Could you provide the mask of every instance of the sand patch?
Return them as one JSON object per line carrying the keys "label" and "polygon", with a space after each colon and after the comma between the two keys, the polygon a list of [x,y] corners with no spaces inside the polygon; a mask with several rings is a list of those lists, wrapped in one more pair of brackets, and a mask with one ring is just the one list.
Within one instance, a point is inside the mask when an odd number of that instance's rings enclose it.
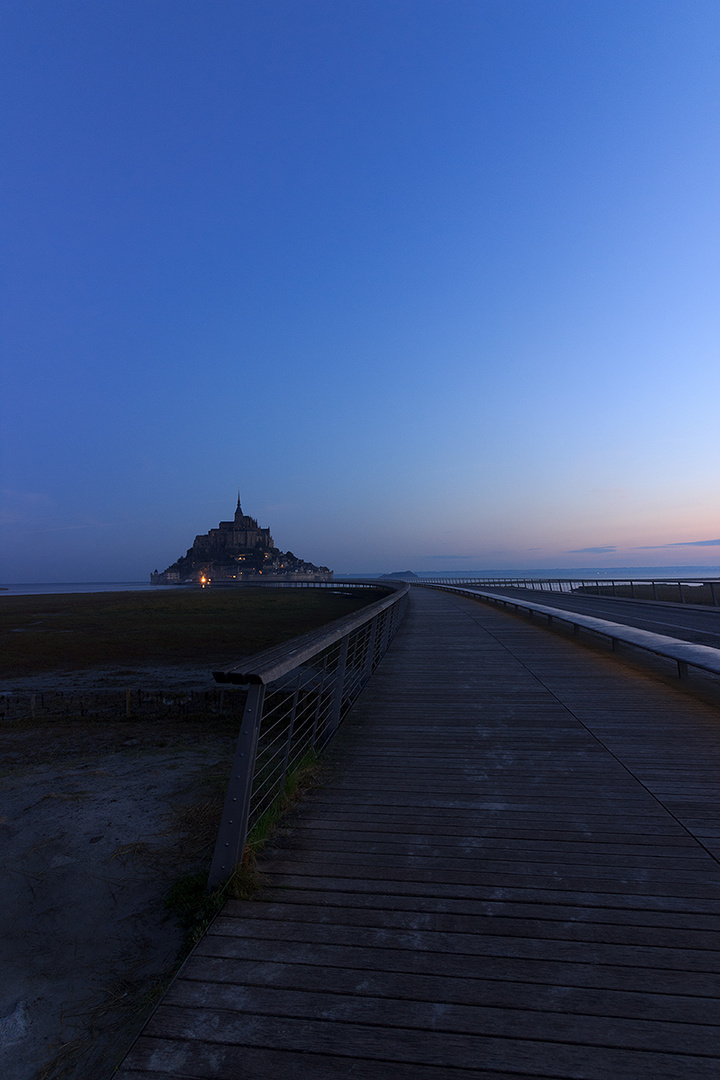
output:
{"label": "sand patch", "polygon": [[182,932],[163,907],[171,883],[207,863],[207,835],[192,835],[190,806],[201,808],[207,821],[207,806],[218,803],[236,737],[231,723],[223,725],[123,724],[53,724],[17,725],[3,732],[1,767],[0,870],[4,883],[1,945],[4,978],[0,992],[0,1074],[5,1080],[100,1079],[111,1074],[149,1009],[155,990],[172,969],[182,943]]}

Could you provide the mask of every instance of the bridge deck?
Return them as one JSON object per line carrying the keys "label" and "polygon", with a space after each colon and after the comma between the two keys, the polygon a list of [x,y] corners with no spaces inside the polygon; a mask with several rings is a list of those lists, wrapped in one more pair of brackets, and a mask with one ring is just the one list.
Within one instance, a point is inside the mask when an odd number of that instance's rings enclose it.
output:
{"label": "bridge deck", "polygon": [[262,1080],[446,1080],[454,1077],[715,1080],[720,1073],[720,867],[715,857],[720,851],[720,713],[560,636],[469,600],[416,588],[404,627],[331,748],[325,783],[302,804],[266,860],[267,887],[258,902],[230,902],[193,953],[124,1063],[117,1080],[151,1080],[161,1076]]}

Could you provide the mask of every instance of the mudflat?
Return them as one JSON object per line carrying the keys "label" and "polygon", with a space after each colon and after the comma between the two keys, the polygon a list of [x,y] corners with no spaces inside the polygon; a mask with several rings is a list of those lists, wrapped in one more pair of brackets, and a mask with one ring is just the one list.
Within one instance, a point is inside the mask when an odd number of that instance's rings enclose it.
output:
{"label": "mudflat", "polygon": [[[103,1080],[110,1077],[180,956],[185,932],[164,904],[171,886],[181,878],[207,870],[240,717],[241,694],[219,695],[210,670],[345,615],[377,597],[369,589],[341,596],[326,591],[245,589],[213,593],[209,591],[0,597],[0,642],[6,662],[0,687],[5,702],[16,702],[0,726],[0,871],[4,883],[0,943],[4,976],[0,994],[0,1073],[5,1080]],[[77,701],[85,702],[83,716],[72,708]]]}
{"label": "mudflat", "polygon": [[244,587],[234,589],[190,588],[141,592],[0,596],[0,645],[2,658],[1,680],[26,678],[49,672],[85,671],[100,666],[169,666],[181,670],[186,666],[207,665],[208,672],[351,613],[382,595],[383,590],[349,588],[345,590],[261,588]]}

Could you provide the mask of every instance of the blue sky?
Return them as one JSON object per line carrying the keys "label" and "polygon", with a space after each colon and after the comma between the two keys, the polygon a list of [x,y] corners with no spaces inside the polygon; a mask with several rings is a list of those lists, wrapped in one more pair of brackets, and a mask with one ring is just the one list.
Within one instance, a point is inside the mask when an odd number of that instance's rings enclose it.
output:
{"label": "blue sky", "polygon": [[0,19],[4,54],[0,72],[3,207],[1,212],[3,581],[139,580],[183,554],[195,536],[231,515],[239,484],[245,510],[271,526],[277,545],[341,572],[719,563],[719,300],[720,8],[713,0],[272,0],[64,0],[9,0]]}

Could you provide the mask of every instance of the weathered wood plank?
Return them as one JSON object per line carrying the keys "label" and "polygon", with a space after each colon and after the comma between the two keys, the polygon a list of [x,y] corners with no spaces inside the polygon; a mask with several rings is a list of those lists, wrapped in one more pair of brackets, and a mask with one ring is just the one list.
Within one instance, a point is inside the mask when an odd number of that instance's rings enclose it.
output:
{"label": "weathered wood plank", "polygon": [[[326,992],[329,983],[334,993],[424,1001],[528,1009],[534,1012],[568,1012],[568,996],[566,987],[551,983],[513,981],[478,977],[459,977],[336,967],[284,963],[209,956],[195,964],[188,982],[233,984],[240,987],[259,986]],[[653,992],[574,986],[571,1005],[578,1014],[633,1018],[676,1023],[717,1024],[717,1002],[714,996],[709,997]]]}
{"label": "weathered wood plank", "polygon": [[[328,984],[332,985],[332,970],[348,966],[373,972],[386,971],[458,978],[490,978],[511,982],[534,982],[568,988],[622,989],[643,992],[650,986],[659,993],[717,999],[720,981],[717,973],[684,969],[680,966],[672,970],[658,966],[644,966],[601,964],[591,959],[584,962],[487,953],[470,959],[461,953],[418,952],[408,949],[389,949],[385,951],[355,945],[306,943],[275,937],[271,938],[211,937],[207,935],[198,945],[192,964],[186,964],[182,977],[192,978],[195,963],[204,957],[228,958],[316,966],[327,969]],[[572,1008],[572,994],[568,994],[568,1008]]]}
{"label": "weathered wood plank", "polygon": [[223,934],[232,922],[232,934],[236,932],[242,919],[254,919],[257,926],[248,928],[245,923],[242,932],[273,935],[277,923],[289,924],[306,923],[313,928],[334,926],[383,930],[393,929],[416,933],[432,934],[431,942],[441,934],[443,945],[447,934],[453,939],[465,934],[471,936],[525,938],[612,944],[625,944],[720,953],[720,928],[711,931],[688,927],[648,926],[631,923],[602,923],[585,920],[560,919],[509,917],[499,915],[462,914],[349,906],[330,906],[297,903],[256,903],[251,907],[244,902],[229,901],[216,925],[217,933]]}
{"label": "weathered wood plank", "polygon": [[[179,1040],[199,1039],[218,1044],[287,1050],[302,1055],[315,1052],[338,1054],[354,1060],[369,1060],[471,1070],[482,1064],[485,1068],[508,1069],[509,1059],[531,1075],[579,1077],[611,1075],[621,1080],[674,1080],[683,1075],[701,1080],[717,1080],[717,1062],[701,1055],[612,1048],[586,1043],[576,1046],[564,1041],[506,1038],[489,1035],[426,1030],[348,1023],[330,1018],[317,1020],[261,1015],[228,1009],[181,1008],[167,1004],[163,1008],[162,1031],[157,1013],[148,1026],[148,1035]],[[593,1072],[589,1068],[588,1051],[592,1052]]]}
{"label": "weathered wood plank", "polygon": [[552,904],[572,905],[579,912],[588,908],[615,911],[626,909],[631,911],[688,912],[705,915],[718,913],[718,898],[715,892],[705,896],[668,896],[666,889],[657,894],[635,886],[633,893],[619,891],[598,893],[529,886],[498,887],[495,883],[485,885],[474,882],[469,886],[451,882],[395,880],[388,878],[371,880],[340,876],[326,877],[301,872],[296,874],[272,873],[271,880],[282,890],[313,888],[343,891],[347,893],[363,892],[368,889],[392,896],[406,896],[410,898],[440,897],[452,899],[490,900],[502,903],[532,903],[537,905]]}
{"label": "weathered wood plank", "polygon": [[[295,904],[311,904],[318,908],[377,909],[383,911],[428,912],[466,916],[542,919],[546,921],[585,923],[606,923],[627,926],[654,926],[667,929],[674,927],[720,932],[720,913],[702,914],[667,909],[618,907],[608,908],[586,904],[580,905],[575,895],[563,904],[547,902],[525,902],[509,899],[483,901],[474,896],[461,899],[449,898],[442,894],[409,896],[405,893],[357,891],[332,891],[329,881],[324,889],[304,888],[298,884],[289,891],[266,886],[257,900],[281,903],[289,915]],[[225,914],[232,914],[235,901],[228,901]]]}
{"label": "weathered wood plank", "polygon": [[[459,1075],[457,1070],[414,1063],[410,1065],[395,1061],[391,1063],[375,1059],[352,1059],[331,1054],[304,1051],[301,1056],[294,1049],[289,1051],[245,1046],[224,1045],[202,1040],[170,1040],[141,1037],[128,1059],[137,1067],[128,1070],[124,1068],[115,1075],[123,1080],[141,1080],[161,1076],[182,1080],[214,1080],[218,1077],[246,1080],[265,1077],[269,1080],[300,1075],[306,1080],[374,1080],[392,1076],[393,1080],[448,1080]],[[480,1080],[508,1080],[508,1072],[484,1068],[479,1064],[472,1074]],[[513,1073],[513,1080],[536,1080],[528,1074]]]}
{"label": "weathered wood plank", "polygon": [[713,1056],[720,1052],[720,1034],[714,1025],[651,1019],[599,1016],[558,1011],[550,1012],[524,1007],[456,1004],[434,998],[426,1001],[399,996],[394,998],[338,993],[335,986],[317,991],[182,980],[176,982],[165,997],[165,1004],[182,1009],[226,1010],[256,1016],[319,1020],[412,1030],[491,1036],[568,1043]]}

